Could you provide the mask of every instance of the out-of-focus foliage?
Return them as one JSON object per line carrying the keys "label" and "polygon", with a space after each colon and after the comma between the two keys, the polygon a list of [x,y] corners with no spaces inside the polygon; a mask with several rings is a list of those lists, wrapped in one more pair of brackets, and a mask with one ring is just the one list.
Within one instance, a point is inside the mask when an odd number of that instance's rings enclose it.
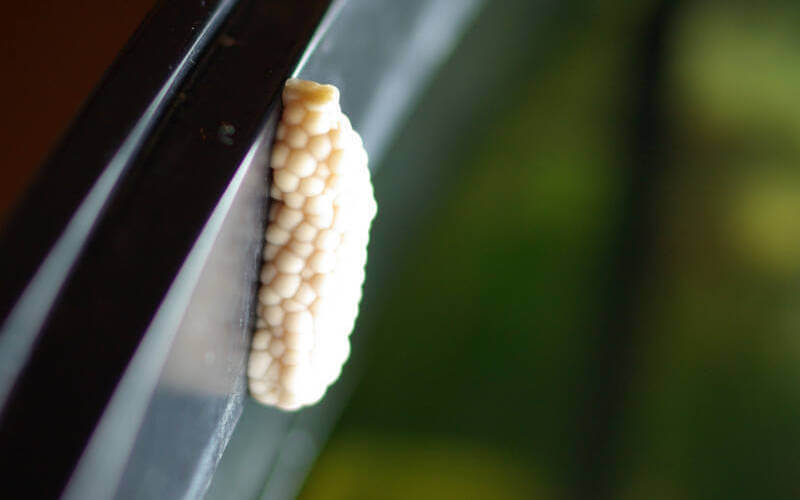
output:
{"label": "out-of-focus foliage", "polygon": [[641,360],[626,427],[626,469],[619,480],[632,498],[644,498],[653,488],[671,492],[670,498],[796,498],[800,490],[797,472],[800,462],[800,228],[800,102],[794,94],[800,83],[800,38],[795,27],[800,20],[800,6],[786,2],[688,2],[679,18],[673,38],[667,96],[671,123],[670,174],[662,190],[659,244],[651,266],[653,276],[643,317]]}
{"label": "out-of-focus foliage", "polygon": [[[374,286],[382,303],[365,313],[364,374],[334,436],[310,477],[302,498],[561,498],[580,474],[575,459],[586,389],[592,382],[585,363],[603,339],[597,337],[617,238],[626,176],[632,164],[629,140],[635,51],[654,2],[564,2],[559,9],[545,11],[538,46],[520,47],[543,55],[487,99],[496,109],[466,147],[450,154],[448,189],[427,214],[411,248],[396,265],[396,275]],[[682,2],[670,34],[660,92],[666,172],[655,191],[655,239],[646,266],[633,337],[634,368],[628,379],[609,473],[618,498],[796,498],[800,490],[800,264],[800,7],[790,2],[703,2]],[[434,83],[422,105],[446,113],[434,103],[447,90]],[[375,180],[379,199],[393,188],[381,172]],[[414,132],[406,132],[399,145],[413,144]]]}
{"label": "out-of-focus foliage", "polygon": [[552,493],[544,489],[523,461],[516,460],[507,453],[501,453],[460,441],[432,440],[428,438],[412,440],[373,435],[362,439],[352,436],[340,442],[334,442],[317,466],[314,479],[305,492],[306,497],[333,500],[354,498],[354,491],[358,497],[403,500],[417,498],[447,498],[507,500],[521,498],[552,498]]}

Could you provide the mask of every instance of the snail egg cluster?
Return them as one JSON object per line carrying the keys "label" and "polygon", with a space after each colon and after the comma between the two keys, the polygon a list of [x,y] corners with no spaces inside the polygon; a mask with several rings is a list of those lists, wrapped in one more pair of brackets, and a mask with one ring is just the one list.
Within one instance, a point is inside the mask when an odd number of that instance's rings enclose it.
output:
{"label": "snail egg cluster", "polygon": [[264,263],[260,276],[261,287],[258,294],[257,329],[253,336],[248,368],[249,386],[252,397],[263,403],[291,411],[317,402],[338,377],[350,351],[349,337],[357,317],[364,275],[370,224],[377,210],[367,165],[367,155],[360,139],[339,107],[339,93],[336,87],[290,78],[283,91],[283,110],[271,156],[272,181]]}

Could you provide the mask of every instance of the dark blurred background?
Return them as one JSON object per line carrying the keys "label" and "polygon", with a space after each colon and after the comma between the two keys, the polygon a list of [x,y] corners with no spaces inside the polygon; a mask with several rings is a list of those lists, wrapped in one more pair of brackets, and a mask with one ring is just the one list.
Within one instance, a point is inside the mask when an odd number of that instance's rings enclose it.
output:
{"label": "dark blurred background", "polygon": [[[366,294],[345,379],[353,380],[353,392],[299,495],[304,499],[580,498],[661,499],[742,498],[797,498],[800,493],[800,152],[800,3],[784,1],[518,1],[487,2],[416,105],[373,177],[380,209],[373,231]],[[29,30],[42,22],[29,2],[7,20],[17,41],[6,48],[5,102],[12,103],[3,126],[2,210],[19,194],[22,185],[147,10],[146,0],[140,12],[94,12],[90,26],[107,26],[116,14],[128,22],[91,35],[108,53],[83,45],[51,57],[51,45],[27,46],[38,38]],[[65,35],[62,51],[76,40]]]}
{"label": "dark blurred background", "polygon": [[124,2],[109,2],[101,0],[34,0],[23,2],[4,2],[0,26],[0,93],[3,105],[3,118],[0,122],[0,225],[4,222],[24,189],[32,180],[37,169],[112,62],[156,2],[152,0],[128,0]]}

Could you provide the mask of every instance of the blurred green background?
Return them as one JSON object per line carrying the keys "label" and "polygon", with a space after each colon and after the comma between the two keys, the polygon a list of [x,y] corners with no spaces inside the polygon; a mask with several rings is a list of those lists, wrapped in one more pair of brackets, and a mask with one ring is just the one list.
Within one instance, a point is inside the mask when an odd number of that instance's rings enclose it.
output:
{"label": "blurred green background", "polygon": [[500,2],[489,2],[424,95],[374,178],[381,210],[373,234],[366,294],[349,371],[359,383],[301,491],[302,499],[583,498],[797,498],[800,494],[800,205],[800,4],[780,1]]}

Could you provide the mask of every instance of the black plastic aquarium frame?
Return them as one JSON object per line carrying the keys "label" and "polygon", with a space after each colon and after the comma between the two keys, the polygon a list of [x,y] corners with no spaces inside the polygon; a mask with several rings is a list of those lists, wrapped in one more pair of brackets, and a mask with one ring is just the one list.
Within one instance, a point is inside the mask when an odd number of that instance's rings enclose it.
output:
{"label": "black plastic aquarium frame", "polygon": [[6,491],[24,491],[27,498],[56,497],[63,493],[125,371],[207,221],[267,122],[278,112],[277,100],[284,81],[293,71],[330,4],[330,0],[281,1],[257,0],[161,1],[127,45],[39,173],[38,177],[0,236],[0,347],[6,356],[0,379],[0,468]]}

